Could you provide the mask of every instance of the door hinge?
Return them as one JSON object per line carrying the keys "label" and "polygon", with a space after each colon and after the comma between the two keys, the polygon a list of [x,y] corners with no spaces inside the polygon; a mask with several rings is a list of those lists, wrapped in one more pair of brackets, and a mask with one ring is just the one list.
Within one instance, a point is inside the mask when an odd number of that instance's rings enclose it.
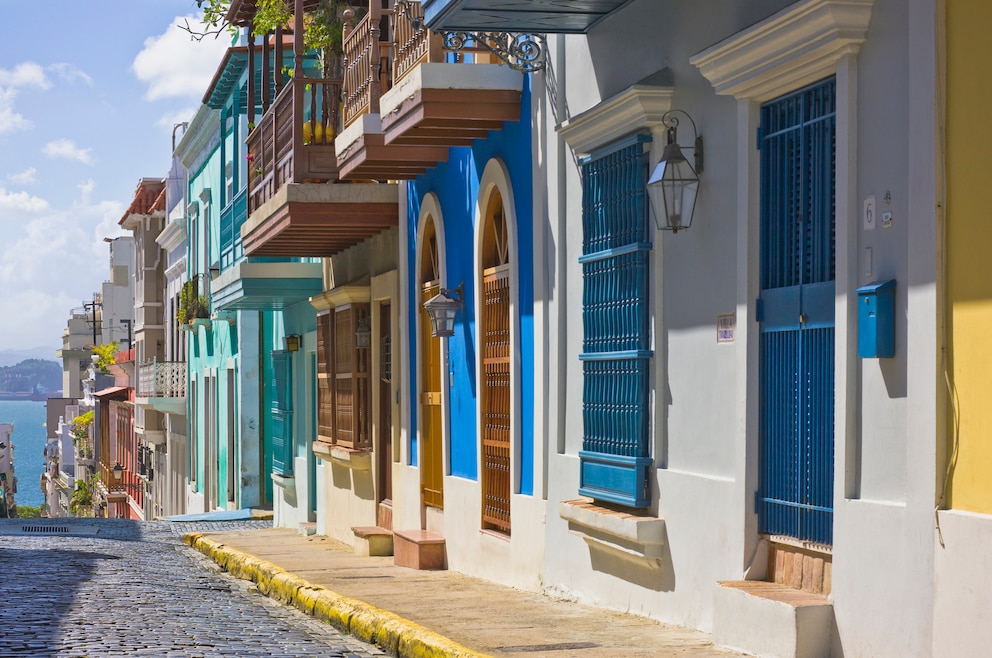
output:
{"label": "door hinge", "polygon": [[763,299],[757,298],[755,305],[755,318],[758,323],[763,321],[764,308]]}
{"label": "door hinge", "polygon": [[764,138],[764,133],[763,126],[759,125],[756,130],[757,146],[758,150],[762,149]]}

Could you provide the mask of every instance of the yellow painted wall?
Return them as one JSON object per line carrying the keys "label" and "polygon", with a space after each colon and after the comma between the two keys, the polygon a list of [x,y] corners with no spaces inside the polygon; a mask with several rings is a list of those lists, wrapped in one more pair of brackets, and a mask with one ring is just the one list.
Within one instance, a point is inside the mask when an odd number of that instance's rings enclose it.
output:
{"label": "yellow painted wall", "polygon": [[[988,76],[992,60],[992,0],[946,0],[946,101],[947,249],[948,330],[952,380],[957,390],[956,410],[959,423],[956,464],[948,488],[948,505],[954,508],[992,514],[992,79]],[[949,413],[949,453],[953,449],[954,429]]]}

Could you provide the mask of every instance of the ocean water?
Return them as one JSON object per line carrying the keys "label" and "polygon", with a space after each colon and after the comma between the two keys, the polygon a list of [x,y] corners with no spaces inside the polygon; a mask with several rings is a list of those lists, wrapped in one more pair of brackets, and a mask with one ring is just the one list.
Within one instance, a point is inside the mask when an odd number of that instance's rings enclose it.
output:
{"label": "ocean water", "polygon": [[14,449],[14,469],[18,482],[18,489],[15,499],[18,505],[31,506],[40,506],[44,501],[39,482],[45,466],[44,448],[47,441],[47,433],[44,425],[46,421],[46,403],[42,401],[0,401],[0,423],[11,423],[15,426],[12,437]]}

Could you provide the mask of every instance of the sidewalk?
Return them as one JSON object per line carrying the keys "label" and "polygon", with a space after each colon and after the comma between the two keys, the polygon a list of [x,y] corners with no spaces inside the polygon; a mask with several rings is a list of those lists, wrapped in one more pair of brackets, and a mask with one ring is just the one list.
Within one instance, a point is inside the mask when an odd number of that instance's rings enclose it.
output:
{"label": "sidewalk", "polygon": [[212,533],[188,533],[182,540],[212,558],[233,575],[255,581],[262,592],[330,622],[353,635],[402,656],[442,656],[519,655],[531,658],[620,658],[650,656],[732,657],[743,654],[714,648],[707,634],[628,615],[521,591],[447,571],[421,571],[395,566],[392,557],[361,557],[354,554],[351,547],[321,536],[304,537],[294,530],[275,528]]}

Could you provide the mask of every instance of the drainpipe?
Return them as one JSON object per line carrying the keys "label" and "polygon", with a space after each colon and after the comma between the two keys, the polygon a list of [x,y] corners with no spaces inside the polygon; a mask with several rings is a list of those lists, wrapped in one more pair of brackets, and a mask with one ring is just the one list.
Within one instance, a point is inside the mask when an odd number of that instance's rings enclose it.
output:
{"label": "drainpipe", "polygon": [[[567,210],[566,205],[567,185],[565,167],[567,155],[564,138],[558,132],[557,137],[557,196],[558,200],[557,213],[557,277],[556,286],[558,291],[557,308],[557,352],[558,368],[557,397],[557,450],[560,454],[565,452],[566,444],[566,406],[568,377],[561,374],[566,366],[568,357],[566,297],[567,287],[567,249],[563,247],[567,229]],[[565,90],[566,58],[564,35],[558,35],[555,67],[556,107],[555,120],[559,123],[564,122],[566,109]],[[547,476],[545,482],[545,498],[547,495]]]}

